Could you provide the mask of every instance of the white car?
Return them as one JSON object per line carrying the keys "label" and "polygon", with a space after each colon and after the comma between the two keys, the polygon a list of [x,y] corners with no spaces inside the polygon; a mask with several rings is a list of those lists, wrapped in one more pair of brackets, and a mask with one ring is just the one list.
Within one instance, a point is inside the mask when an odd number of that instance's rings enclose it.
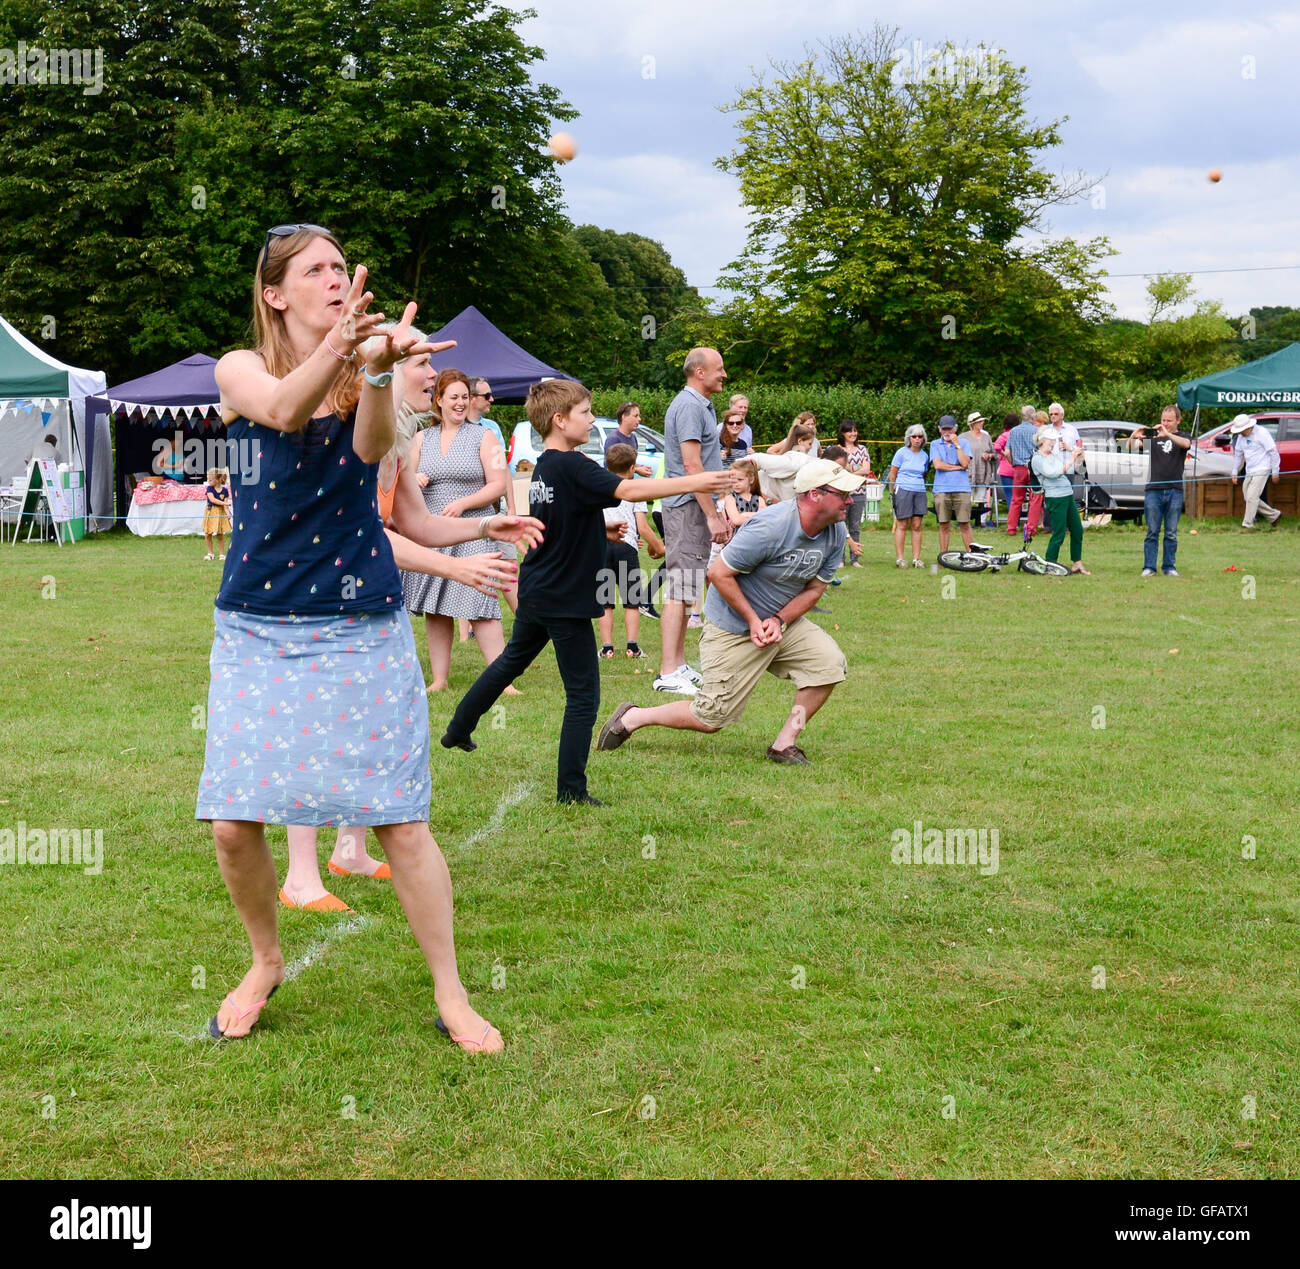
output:
{"label": "white car", "polygon": [[[1145,429],[1146,442],[1130,447],[1129,440],[1138,425],[1122,420],[1075,422],[1085,453],[1078,496],[1082,498],[1084,481],[1098,490],[1121,510],[1142,510],[1151,460],[1147,448],[1152,428]],[[1184,482],[1231,475],[1232,456],[1192,446],[1189,452],[1184,468]]]}
{"label": "white car", "polygon": [[[515,426],[508,443],[507,462],[513,476],[519,461],[526,460],[535,465],[543,446],[542,438],[525,419]],[[604,464],[604,445],[609,434],[618,430],[617,421],[605,418],[596,418],[589,440],[580,450],[598,464]],[[637,430],[640,463],[653,466],[659,455],[665,451],[665,441],[661,432],[642,424]]]}

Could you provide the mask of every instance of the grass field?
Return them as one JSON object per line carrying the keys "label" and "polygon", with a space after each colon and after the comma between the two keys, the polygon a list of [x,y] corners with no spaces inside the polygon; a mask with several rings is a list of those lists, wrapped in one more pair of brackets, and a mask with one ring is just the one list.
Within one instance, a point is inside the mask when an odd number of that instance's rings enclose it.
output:
{"label": "grass field", "polygon": [[[825,599],[852,675],[805,734],[813,768],[777,768],[761,758],[789,705],[789,686],[766,680],[740,724],[713,737],[649,730],[589,766],[603,810],[554,805],[554,752],[562,703],[553,658],[543,657],[472,756],[435,749],[432,824],[456,883],[461,972],[475,1002],[507,1038],[502,1058],[468,1058],[435,1034],[431,982],[389,884],[351,879],[333,885],[366,919],[283,913],[285,958],[311,961],[267,1008],[251,1040],[217,1044],[202,1038],[205,1021],[246,968],[247,945],[216,868],[208,827],[193,820],[217,572],[195,539],[136,540],[121,531],[76,545],[2,547],[0,825],[103,829],[103,873],[8,863],[3,869],[0,1175],[24,1177],[1295,1176],[1300,1158],[1295,1089],[1297,939],[1296,718],[1300,711],[1300,533],[1183,523],[1178,579],[1140,580],[1140,531],[1116,525],[1086,535],[1087,579],[897,572],[886,533],[867,533],[866,563]],[[923,827],[997,829],[999,870],[892,863],[892,834]],[[602,665],[602,720],[621,698],[651,704],[650,672],[620,657]],[[432,705],[434,735],[482,664],[473,644],[455,649],[452,692]],[[284,830],[268,834],[283,874]]]}

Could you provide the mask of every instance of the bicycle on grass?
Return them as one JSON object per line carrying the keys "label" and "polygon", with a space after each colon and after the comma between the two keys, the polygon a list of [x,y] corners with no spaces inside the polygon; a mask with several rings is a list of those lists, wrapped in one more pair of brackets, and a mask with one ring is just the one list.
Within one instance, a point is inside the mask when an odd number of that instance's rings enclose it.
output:
{"label": "bicycle on grass", "polygon": [[958,571],[975,572],[987,570],[995,572],[1017,563],[1020,571],[1042,576],[1068,576],[1071,570],[1057,562],[1047,560],[1031,551],[1026,550],[998,553],[991,547],[972,542],[970,550],[948,550],[938,554],[938,563],[943,567]]}

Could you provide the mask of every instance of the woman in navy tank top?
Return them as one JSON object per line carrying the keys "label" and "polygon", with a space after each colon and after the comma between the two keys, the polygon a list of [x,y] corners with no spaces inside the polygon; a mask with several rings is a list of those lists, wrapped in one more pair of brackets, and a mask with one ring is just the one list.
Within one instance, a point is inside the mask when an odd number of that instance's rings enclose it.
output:
{"label": "woman in navy tank top", "polygon": [[458,975],[452,933],[452,899],[448,868],[428,828],[429,795],[427,702],[397,569],[377,511],[376,466],[395,442],[396,420],[392,373],[400,358],[441,349],[410,335],[414,303],[362,365],[356,352],[381,326],[362,266],[350,282],[338,239],[319,226],[293,225],[269,230],[254,278],[255,349],[228,353],[215,368],[231,453],[249,459],[231,465],[233,533],[215,614],[205,764],[195,818],[211,821],[221,872],[252,944],[252,966],[209,1024],[212,1035],[239,1039],[249,1033],[286,972],[277,936],[277,875],[263,824],[372,825],[389,861],[398,895],[433,974],[440,1029],[467,1051],[500,1051],[501,1034],[472,1009]]}

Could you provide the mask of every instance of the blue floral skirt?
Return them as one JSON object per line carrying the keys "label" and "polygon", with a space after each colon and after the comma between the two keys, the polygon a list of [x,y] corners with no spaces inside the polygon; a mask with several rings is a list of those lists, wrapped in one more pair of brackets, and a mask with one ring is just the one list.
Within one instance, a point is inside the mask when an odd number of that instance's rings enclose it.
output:
{"label": "blue floral skirt", "polygon": [[402,612],[323,617],[260,616],[216,609],[212,652],[205,764],[198,793],[196,818],[320,826],[381,825],[428,821],[431,790],[428,760],[428,715],[424,681],[407,616]]}

